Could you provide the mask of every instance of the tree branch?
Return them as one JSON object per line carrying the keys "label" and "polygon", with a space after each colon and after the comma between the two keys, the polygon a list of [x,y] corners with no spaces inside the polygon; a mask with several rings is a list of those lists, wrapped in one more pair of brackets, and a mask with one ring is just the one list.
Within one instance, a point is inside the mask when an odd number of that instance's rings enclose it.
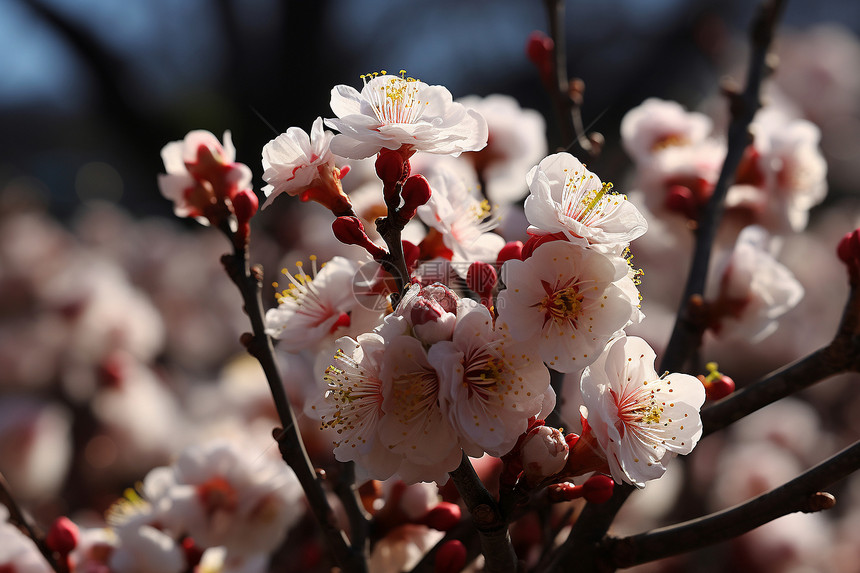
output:
{"label": "tree branch", "polygon": [[449,474],[472,516],[474,524],[480,535],[482,551],[485,558],[485,571],[492,573],[513,573],[517,571],[517,559],[512,546],[506,521],[492,495],[488,492],[475,472],[468,458],[464,452],[460,466]]}
{"label": "tree branch", "polygon": [[577,89],[572,92],[567,70],[566,45],[564,27],[564,0],[545,0],[550,32],[550,36],[553,41],[553,73],[552,84],[547,86],[559,122],[564,149],[569,150],[575,143],[590,156],[594,157],[599,153],[599,149],[585,133],[581,115],[582,93],[584,85],[580,80],[574,80]]}
{"label": "tree branch", "polygon": [[293,469],[306,495],[309,505],[320,523],[324,534],[338,564],[344,571],[362,573],[368,571],[362,547],[351,547],[343,531],[337,526],[335,517],[319,478],[307,454],[297,426],[295,415],[288,400],[274,356],[274,348],[270,337],[266,334],[261,295],[262,271],[260,267],[250,268],[247,245],[238,245],[230,229],[222,229],[234,241],[234,253],[223,255],[222,262],[228,274],[241,292],[245,311],[251,322],[253,334],[243,334],[242,341],[249,351],[261,364],[270,388],[278,415],[283,428],[276,428],[273,433],[285,462]]}
{"label": "tree branch", "polygon": [[694,520],[625,538],[609,538],[600,547],[606,563],[610,568],[625,568],[693,550],[733,538],[780,517],[797,511],[814,512],[832,507],[836,500],[829,494],[823,493],[821,489],[845,477],[860,468],[860,443],[859,441],[786,484],[735,507]]}
{"label": "tree branch", "polygon": [[661,362],[660,371],[680,371],[701,343],[705,324],[695,316],[694,297],[703,295],[713,242],[724,210],[724,201],[729,188],[734,181],[739,164],[750,141],[749,126],[761,105],[760,98],[761,83],[768,70],[766,60],[776,24],[784,6],[785,0],[765,0],[759,9],[751,30],[752,50],[744,93],[728,93],[732,118],[728,131],[728,148],[724,163],[712,195],[698,222],[693,258],[674,329]]}

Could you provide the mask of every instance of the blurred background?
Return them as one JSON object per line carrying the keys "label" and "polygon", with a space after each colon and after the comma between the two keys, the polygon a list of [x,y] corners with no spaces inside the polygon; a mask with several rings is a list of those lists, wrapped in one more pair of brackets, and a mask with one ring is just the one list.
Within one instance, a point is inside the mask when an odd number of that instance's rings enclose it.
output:
{"label": "blurred background", "polygon": [[[227,243],[216,233],[172,216],[172,205],[160,195],[155,178],[164,169],[158,151],[192,129],[231,130],[238,158],[253,170],[255,190],[262,188],[260,152],[265,143],[292,125],[308,130],[316,116],[330,117],[329,92],[336,83],[360,87],[363,72],[404,69],[427,83],[445,85],[455,97],[504,93],[546,116],[550,150],[560,145],[548,97],[524,49],[530,32],[548,29],[543,3],[536,0],[124,0],[0,0],[0,465],[23,500],[44,523],[65,512],[94,524],[122,491],[196,439],[251,428],[265,439],[271,427],[271,406],[256,365],[246,361],[236,337],[247,328],[237,294],[217,262]],[[843,270],[831,255],[838,238],[860,225],[860,4],[854,0],[789,1],[775,45],[783,63],[772,80],[822,132],[821,148],[828,163],[829,198],[811,213],[811,239],[789,239],[788,264],[813,296],[777,335],[757,347],[718,346],[740,385],[829,341],[838,319],[846,287]],[[648,97],[661,97],[726,118],[718,88],[725,75],[743,82],[748,28],[755,6],[744,0],[606,0],[567,2],[566,22],[569,75],[585,80],[584,122],[607,138],[604,152],[590,167],[607,179],[623,184],[633,164],[620,147],[619,124],[624,114]],[[708,439],[687,483],[669,476],[650,502],[633,503],[625,518],[629,532],[733,503],[782,482],[858,438],[860,405],[850,377],[830,384],[726,437]],[[749,571],[859,571],[860,482],[854,479],[838,509],[733,546],[733,552],[710,551],[699,556],[698,571],[720,571],[730,563]],[[254,257],[274,269],[298,244],[297,202],[284,201],[259,217]],[[310,365],[283,355],[287,383],[306,388]],[[726,444],[753,442],[753,437],[773,439],[762,451],[731,449]],[[826,545],[836,557],[825,564],[815,557]],[[653,570],[684,570],[685,562],[675,560]],[[740,481],[719,480],[729,467],[761,471],[729,472]],[[700,500],[672,510],[680,494]],[[755,559],[749,547],[768,549]]]}

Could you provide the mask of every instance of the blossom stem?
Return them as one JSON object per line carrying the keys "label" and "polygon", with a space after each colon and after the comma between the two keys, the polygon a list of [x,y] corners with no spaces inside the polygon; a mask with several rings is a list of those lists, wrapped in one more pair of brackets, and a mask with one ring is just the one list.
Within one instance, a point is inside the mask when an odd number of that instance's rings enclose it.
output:
{"label": "blossom stem", "polygon": [[751,40],[752,48],[745,89],[741,94],[727,90],[732,120],[729,125],[727,154],[717,182],[710,198],[697,223],[693,258],[675,325],[660,366],[661,370],[680,371],[701,343],[702,336],[707,325],[696,312],[696,307],[692,302],[703,296],[713,242],[724,210],[724,201],[729,188],[734,180],[743,155],[750,141],[749,126],[761,105],[760,96],[761,83],[769,68],[766,62],[776,23],[785,4],[785,0],[764,0],[751,27]]}
{"label": "blossom stem", "polygon": [[835,501],[829,494],[823,493],[821,489],[842,479],[860,468],[860,443],[859,441],[785,484],[735,507],[690,521],[625,538],[610,538],[603,543],[600,550],[605,556],[604,562],[612,569],[629,567],[686,552],[733,538],[780,517],[795,512],[815,512],[832,507]]}
{"label": "blossom stem", "polygon": [[517,571],[517,559],[512,546],[508,530],[508,524],[501,512],[497,502],[484,486],[464,452],[460,466],[449,473],[458,491],[465,502],[480,536],[482,552],[485,558],[485,571],[492,573],[513,573]]}
{"label": "blossom stem", "polygon": [[386,194],[385,199],[389,215],[376,221],[377,230],[382,237],[388,248],[388,254],[380,260],[386,271],[390,273],[395,280],[397,291],[393,296],[392,307],[396,308],[408,282],[410,274],[406,264],[402,243],[402,231],[408,221],[401,218],[399,211],[400,192],[403,185],[402,181],[398,181],[392,193]]}
{"label": "blossom stem", "polygon": [[[245,311],[251,322],[253,334],[243,335],[242,340],[248,350],[261,364],[271,391],[277,412],[283,428],[276,428],[273,433],[285,462],[293,469],[306,495],[308,502],[319,522],[337,563],[345,572],[366,573],[367,567],[362,546],[350,546],[345,534],[337,525],[335,517],[319,478],[307,454],[274,357],[274,349],[271,338],[266,334],[261,293],[262,287],[262,269],[258,266],[250,267],[247,243],[232,241],[234,246],[234,253],[222,255],[222,263],[230,277],[240,290],[243,299]],[[231,239],[233,234],[229,227],[222,226],[222,231]]]}
{"label": "blossom stem", "polygon": [[68,573],[68,569],[63,559],[57,559],[54,553],[47,545],[44,537],[30,521],[24,513],[13,497],[10,489],[8,483],[2,473],[0,473],[0,502],[8,508],[9,512],[9,521],[24,531],[33,542],[45,558],[52,569],[57,573]]}

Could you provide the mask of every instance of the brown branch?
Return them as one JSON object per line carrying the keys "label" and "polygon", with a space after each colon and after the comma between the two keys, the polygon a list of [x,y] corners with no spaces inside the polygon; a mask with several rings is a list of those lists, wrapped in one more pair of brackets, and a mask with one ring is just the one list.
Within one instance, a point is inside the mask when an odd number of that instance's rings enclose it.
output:
{"label": "brown branch", "polygon": [[569,150],[575,143],[592,158],[599,153],[599,149],[585,133],[581,116],[582,94],[585,84],[580,80],[569,81],[567,70],[566,45],[564,27],[564,0],[545,0],[551,37],[553,41],[553,60],[551,84],[546,86],[553,103],[556,115],[559,122],[564,149]]}
{"label": "brown branch", "polygon": [[68,570],[63,560],[57,559],[55,554],[46,544],[44,535],[30,521],[13,497],[7,481],[0,471],[0,502],[8,508],[9,512],[9,522],[19,528],[31,539],[50,566],[57,573],[68,573]]}
{"label": "brown branch", "polygon": [[513,573],[517,571],[517,559],[510,539],[507,522],[502,514],[496,501],[483,485],[464,452],[460,466],[449,474],[472,516],[474,524],[480,535],[482,551],[485,558],[485,571],[492,573]]}
{"label": "brown branch", "polygon": [[600,548],[608,568],[624,568],[687,552],[733,538],[780,517],[795,512],[815,512],[832,507],[835,502],[833,497],[820,490],[860,469],[860,443],[859,441],[786,484],[735,507],[687,522],[624,538],[608,538]]}
{"label": "brown branch", "polygon": [[760,89],[762,81],[768,71],[766,61],[776,24],[786,0],[765,0],[760,7],[751,30],[752,49],[745,90],[741,93],[727,92],[732,119],[728,131],[728,148],[724,163],[712,195],[698,220],[693,258],[675,326],[660,365],[660,371],[680,371],[700,345],[705,326],[702,320],[697,319],[693,301],[704,294],[710,256],[714,240],[724,209],[724,201],[729,188],[734,181],[737,170],[745,150],[750,142],[749,126],[760,106]]}
{"label": "brown branch", "polygon": [[[703,293],[712,245],[723,210],[724,199],[749,141],[748,127],[760,105],[759,96],[761,83],[767,70],[766,58],[776,24],[784,5],[784,0],[764,0],[753,23],[751,33],[752,49],[746,87],[744,93],[734,95],[731,100],[732,121],[729,127],[727,156],[712,196],[702,215],[697,228],[695,248],[691,267],[675,326],[660,367],[661,370],[679,371],[699,346],[703,330],[702,325],[690,315],[690,300]],[[587,504],[564,544],[550,556],[549,563],[542,571],[554,571],[575,559],[580,571],[598,571],[600,566],[597,553],[598,546],[620,508],[634,488],[621,483],[615,489],[610,501],[602,505]]]}
{"label": "brown branch", "polygon": [[248,350],[261,364],[270,388],[278,415],[283,428],[276,428],[273,433],[285,462],[293,469],[306,495],[309,505],[319,521],[330,548],[339,566],[345,571],[363,573],[368,570],[362,547],[351,547],[344,533],[337,525],[335,517],[319,478],[307,454],[297,426],[295,415],[287,397],[274,356],[274,350],[271,338],[266,334],[261,294],[262,280],[262,270],[259,266],[251,269],[246,245],[237,244],[232,231],[225,227],[224,232],[234,243],[234,253],[223,255],[222,262],[228,274],[241,292],[245,311],[251,321],[253,333],[243,335],[242,340]]}

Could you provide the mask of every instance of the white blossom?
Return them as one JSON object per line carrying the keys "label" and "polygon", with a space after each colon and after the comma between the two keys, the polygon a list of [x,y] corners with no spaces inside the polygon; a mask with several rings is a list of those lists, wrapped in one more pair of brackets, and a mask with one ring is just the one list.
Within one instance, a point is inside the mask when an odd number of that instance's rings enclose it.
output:
{"label": "white blossom", "polygon": [[664,150],[671,147],[681,147],[694,145],[704,140],[710,133],[712,126],[711,119],[701,113],[686,111],[678,102],[649,98],[641,104],[627,112],[622,120],[620,129],[624,149],[639,163],[645,163]]}
{"label": "white blossom", "polygon": [[528,232],[534,236],[561,232],[568,236],[585,238],[592,244],[626,244],[645,233],[647,229],[647,222],[638,210],[624,195],[611,193],[611,184],[603,183],[577,159],[568,153],[557,153],[544,159],[527,174],[530,193],[525,202],[525,213],[530,225]]}
{"label": "white blossom", "polygon": [[549,384],[549,372],[541,362],[532,356],[532,347],[514,342],[506,325],[500,324],[494,329],[491,315],[485,307],[477,305],[462,313],[458,320],[452,341],[442,341],[433,345],[428,352],[429,361],[439,373],[441,407],[458,434],[466,454],[478,457],[483,451],[495,456],[504,455],[512,448],[520,434],[527,429],[529,418],[550,411],[555,403],[555,395]]}
{"label": "white blossom", "polygon": [[[518,340],[535,344],[542,360],[555,370],[569,372],[580,369],[594,361],[612,336],[639,315],[633,299],[627,263],[623,258],[606,255],[577,243],[559,240],[540,245],[526,261],[510,260],[503,265],[502,275],[507,287],[499,294],[497,306],[500,319],[508,323],[512,336]],[[624,287],[620,286],[620,281],[625,281]]]}
{"label": "white blossom", "polygon": [[358,304],[352,289],[352,282],[359,264],[343,257],[334,257],[317,272],[314,256],[312,257],[313,275],[305,272],[301,263],[297,263],[298,272],[295,276],[282,269],[290,284],[277,295],[279,306],[268,310],[265,318],[267,334],[281,341],[282,348],[291,352],[312,348],[339,328],[350,324],[349,312]]}
{"label": "white blossom", "polygon": [[581,390],[584,403],[583,415],[587,416],[589,426],[606,457],[613,479],[618,482],[625,481],[642,488],[645,482],[662,476],[670,459],[677,454],[689,454],[703,433],[699,411],[705,399],[704,387],[698,379],[685,374],[673,373],[658,377],[654,365],[656,354],[644,340],[634,337],[621,337],[611,342],[597,360],[584,371],[581,381]]}
{"label": "white blossom", "polygon": [[330,144],[334,133],[323,130],[323,119],[318,117],[313,123],[310,135],[298,127],[292,127],[266,144],[262,150],[263,179],[268,183],[262,190],[267,198],[262,208],[269,206],[277,196],[283,193],[294,196],[311,187],[324,184],[334,176],[335,166],[334,157],[330,149]]}
{"label": "white blossom", "polygon": [[331,91],[331,107],[337,118],[326,119],[326,125],[339,131],[332,141],[331,148],[335,154],[352,159],[368,158],[384,148],[395,150],[405,147],[408,153],[419,151],[441,154],[459,155],[462,151],[475,151],[485,147],[487,140],[487,124],[481,115],[452,100],[450,92],[442,86],[431,86],[412,78],[407,78],[404,71],[401,76],[381,74],[364,75],[365,83],[360,93],[350,86],[338,85]]}

